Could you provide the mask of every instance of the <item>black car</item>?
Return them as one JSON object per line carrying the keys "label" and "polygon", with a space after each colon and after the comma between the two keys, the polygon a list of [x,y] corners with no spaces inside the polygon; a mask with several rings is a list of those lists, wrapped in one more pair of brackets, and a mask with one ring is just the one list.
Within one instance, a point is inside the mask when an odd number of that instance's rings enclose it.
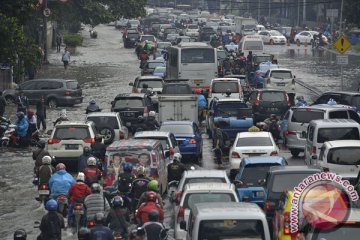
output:
{"label": "black car", "polygon": [[163,86],[162,94],[181,95],[193,94],[193,91],[191,87],[188,83],[184,82],[178,82],[174,83],[165,83]]}
{"label": "black car", "polygon": [[133,131],[137,128],[133,127],[139,123],[139,116],[143,116],[151,111],[156,111],[156,105],[152,101],[149,95],[142,93],[125,93],[123,94],[118,94],[115,98],[111,103],[111,111],[116,112],[120,112],[121,119],[124,121],[125,125]]}
{"label": "black car", "polygon": [[211,37],[212,36],[217,33],[216,32],[212,27],[204,27],[202,28],[201,28],[199,33],[200,41],[210,41]]}
{"label": "black car", "polygon": [[360,111],[360,92],[340,91],[330,91],[322,94],[313,104],[313,105],[320,104],[327,104],[331,98],[332,99],[334,100],[339,104],[347,105],[351,106],[356,107],[356,111]]}
{"label": "black car", "polygon": [[140,38],[140,34],[136,31],[129,31],[125,37],[124,37],[123,41],[124,43],[124,47],[126,48],[130,48],[135,47],[136,43],[139,39]]}
{"label": "black car", "polygon": [[252,106],[254,118],[254,122],[259,122],[263,121],[267,118],[272,114],[279,116],[281,116],[288,110],[291,105],[289,98],[286,92],[281,90],[271,89],[255,89],[250,95],[247,100]]}

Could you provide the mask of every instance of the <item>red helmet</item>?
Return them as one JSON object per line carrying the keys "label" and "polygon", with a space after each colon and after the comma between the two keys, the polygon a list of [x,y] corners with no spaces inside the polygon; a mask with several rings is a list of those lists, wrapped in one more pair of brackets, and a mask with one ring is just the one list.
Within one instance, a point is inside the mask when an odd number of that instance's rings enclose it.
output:
{"label": "red helmet", "polygon": [[28,117],[30,118],[34,116],[34,112],[32,110],[28,110],[27,113]]}
{"label": "red helmet", "polygon": [[148,191],[146,194],[147,201],[156,202],[157,196],[157,194],[156,193],[152,191]]}
{"label": "red helmet", "polygon": [[66,168],[65,164],[61,163],[60,163],[56,165],[56,170],[65,170]]}

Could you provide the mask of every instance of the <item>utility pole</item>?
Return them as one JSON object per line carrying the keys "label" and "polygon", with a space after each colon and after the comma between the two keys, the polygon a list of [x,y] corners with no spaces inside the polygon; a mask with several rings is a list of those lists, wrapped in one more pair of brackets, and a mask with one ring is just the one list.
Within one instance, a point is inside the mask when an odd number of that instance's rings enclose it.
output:
{"label": "utility pole", "polygon": [[270,20],[271,12],[271,0],[269,0],[268,13],[268,17]]}
{"label": "utility pole", "polygon": [[[343,13],[343,0],[341,0],[340,16],[339,31],[340,34],[342,34],[342,29]],[[340,65],[341,69],[340,68],[341,72],[341,89],[342,91],[344,86],[343,79],[343,65]]]}
{"label": "utility pole", "polygon": [[306,0],[303,0],[303,24],[305,24],[306,20]]}
{"label": "utility pole", "polygon": [[300,0],[298,0],[297,15],[297,26],[300,26]]}
{"label": "utility pole", "polygon": [[258,0],[258,9],[257,13],[258,11],[257,16],[257,20],[259,23],[260,19],[260,0]]}
{"label": "utility pole", "polygon": [[[44,36],[43,34],[44,47],[43,45],[44,49],[44,58],[43,60],[46,64],[48,61],[48,56],[47,39],[47,19],[45,15],[43,13],[43,32]],[[44,0],[44,2],[45,10],[48,6],[48,0]]]}

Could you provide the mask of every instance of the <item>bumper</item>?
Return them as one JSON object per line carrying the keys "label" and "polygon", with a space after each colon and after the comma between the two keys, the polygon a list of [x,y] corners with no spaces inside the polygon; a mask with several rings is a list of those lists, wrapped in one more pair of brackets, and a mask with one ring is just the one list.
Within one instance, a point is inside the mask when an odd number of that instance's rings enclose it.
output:
{"label": "bumper", "polygon": [[175,232],[174,236],[176,240],[181,239],[186,239],[187,232],[184,230],[180,229],[180,224],[176,224],[175,231],[173,232]]}
{"label": "bumper", "polygon": [[67,97],[59,98],[57,99],[58,103],[58,105],[70,105],[81,104],[83,101],[83,97],[75,97],[65,96]]}
{"label": "bumper", "polygon": [[76,159],[78,160],[80,156],[83,152],[83,148],[81,147],[77,150],[54,150],[48,149],[50,156],[54,156],[56,159]]}
{"label": "bumper", "polygon": [[183,146],[179,146],[180,151],[181,155],[185,157],[190,156],[197,156],[199,155],[198,150],[198,148],[196,144],[188,144],[190,145]]}
{"label": "bumper", "polygon": [[297,149],[303,151],[304,151],[306,143],[306,139],[302,139],[297,137],[298,136],[287,136],[286,139],[286,144],[287,148],[292,149]]}

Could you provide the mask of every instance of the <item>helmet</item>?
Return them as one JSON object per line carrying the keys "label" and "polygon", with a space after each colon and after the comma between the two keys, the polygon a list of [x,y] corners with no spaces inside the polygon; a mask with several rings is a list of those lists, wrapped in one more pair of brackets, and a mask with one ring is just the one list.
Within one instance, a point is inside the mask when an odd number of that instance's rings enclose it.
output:
{"label": "helmet", "polygon": [[96,183],[93,183],[91,186],[91,192],[94,193],[100,193],[101,192],[101,188],[100,184]]}
{"label": "helmet", "polygon": [[124,203],[123,198],[120,196],[116,196],[112,199],[111,203],[114,208],[118,207],[122,207]]}
{"label": "helmet", "polygon": [[146,197],[147,201],[156,202],[157,198],[157,196],[156,192],[151,191],[147,191],[149,192],[146,192]]}
{"label": "helmet", "polygon": [[272,119],[276,119],[276,115],[275,114],[271,114],[270,117]]}
{"label": "helmet", "polygon": [[87,160],[87,165],[90,166],[96,166],[96,162],[97,162],[95,158],[93,157],[89,157]]}
{"label": "helmet", "polygon": [[39,140],[37,144],[38,147],[42,149],[44,149],[46,144],[44,140]]}
{"label": "helmet", "polygon": [[158,221],[160,216],[159,212],[156,210],[151,210],[148,214],[148,220],[151,221]]}
{"label": "helmet", "polygon": [[103,213],[101,212],[97,212],[99,213],[96,213],[95,217],[94,221],[95,219],[95,224],[102,224],[104,220],[104,218],[105,218]]}
{"label": "helmet", "polygon": [[96,104],[96,100],[95,99],[91,99],[89,103],[92,104]]}
{"label": "helmet", "polygon": [[53,159],[49,156],[44,156],[42,159],[42,164],[45,165],[50,165],[52,160]]}
{"label": "helmet", "polygon": [[103,137],[101,136],[103,135],[97,134],[96,133],[95,138],[96,142],[101,142]]}
{"label": "helmet", "polygon": [[89,154],[90,152],[90,148],[87,146],[86,145],[83,149],[83,153],[85,154]]}
{"label": "helmet", "polygon": [[45,208],[47,209],[45,210],[52,211],[57,211],[58,205],[56,200],[52,199],[50,199],[46,204]]}
{"label": "helmet", "polygon": [[145,44],[149,43],[148,42],[148,40],[145,40]]}
{"label": "helmet", "polygon": [[85,227],[81,227],[79,231],[78,232],[78,240],[86,240],[90,239],[90,231],[89,229]]}
{"label": "helmet", "polygon": [[137,169],[137,176],[144,175],[145,173],[145,168],[143,166],[139,166]]}
{"label": "helmet", "polygon": [[76,180],[79,181],[85,182],[85,174],[83,172],[79,172],[77,176]]}
{"label": "helmet", "polygon": [[67,117],[67,114],[66,109],[62,109],[60,113],[60,117],[65,118]]}
{"label": "helmet", "polygon": [[159,187],[159,184],[157,180],[151,180],[148,184],[148,185],[147,187],[149,191],[153,191],[157,192]]}
{"label": "helmet", "polygon": [[182,156],[181,155],[180,153],[175,153],[173,157],[173,161],[178,161],[176,162],[181,161]]}
{"label": "helmet", "polygon": [[17,118],[22,119],[24,116],[24,112],[20,111],[16,114]]}
{"label": "helmet", "polygon": [[150,111],[149,114],[150,117],[155,117],[156,114],[155,111]]}
{"label": "helmet", "polygon": [[56,169],[57,171],[60,170],[65,170],[66,168],[65,164],[61,163],[60,163],[56,165]]}
{"label": "helmet", "polygon": [[26,240],[27,236],[27,234],[25,230],[23,229],[17,229],[14,233],[14,240]]}
{"label": "helmet", "polygon": [[126,163],[128,162],[124,163],[123,168],[124,172],[126,172],[131,173],[133,169],[133,167],[131,163]]}

